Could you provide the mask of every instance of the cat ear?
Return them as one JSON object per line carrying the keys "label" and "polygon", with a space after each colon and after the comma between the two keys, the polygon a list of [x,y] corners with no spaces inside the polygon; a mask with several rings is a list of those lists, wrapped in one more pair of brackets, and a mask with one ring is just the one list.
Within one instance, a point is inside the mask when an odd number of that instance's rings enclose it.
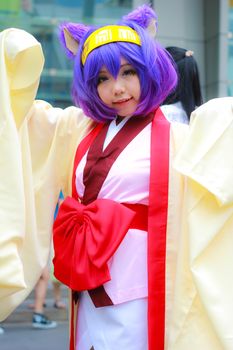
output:
{"label": "cat ear", "polygon": [[79,44],[84,35],[89,31],[90,27],[80,24],[73,23],[69,22],[71,23],[65,23],[60,26],[60,33],[59,37],[62,44],[65,49],[66,53],[69,58],[74,58],[76,55],[78,50]]}
{"label": "cat ear", "polygon": [[151,37],[155,37],[156,36],[157,28],[157,16],[155,12],[151,7],[151,6],[144,4],[146,5],[139,6],[138,8],[131,12],[127,15],[123,17],[123,20],[128,20],[132,21],[136,23],[146,30],[147,30]]}
{"label": "cat ear", "polygon": [[68,31],[65,27],[63,32],[64,34],[64,38],[66,46],[67,49],[75,56],[77,53],[79,44],[72,36],[69,31]]}
{"label": "cat ear", "polygon": [[146,28],[147,31],[152,38],[155,38],[157,31],[157,19],[151,19],[149,22],[147,27]]}

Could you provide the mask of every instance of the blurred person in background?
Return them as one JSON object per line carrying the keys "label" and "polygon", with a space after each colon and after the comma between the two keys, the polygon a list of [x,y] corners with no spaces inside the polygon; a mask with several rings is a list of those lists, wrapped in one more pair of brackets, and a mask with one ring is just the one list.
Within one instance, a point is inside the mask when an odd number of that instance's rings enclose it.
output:
{"label": "blurred person in background", "polygon": [[[66,304],[62,301],[62,292],[61,287],[62,289],[62,284],[54,275],[54,268],[52,263],[51,262],[50,271],[50,279],[52,283],[53,291],[54,302],[53,306],[58,309],[64,309],[66,308]],[[54,218],[55,220],[60,206],[64,199],[64,196],[61,190],[60,192],[54,215]],[[54,250],[53,243],[52,241],[51,248],[51,258],[55,257],[54,256]]]}
{"label": "blurred person in background", "polygon": [[[35,287],[34,294],[34,304],[29,304],[29,308],[31,308],[34,310],[33,315],[33,327],[47,329],[56,327],[56,322],[49,320],[47,316],[44,313],[44,308],[47,306],[46,301],[46,297],[48,285],[50,279],[52,283],[52,288],[54,301],[53,306],[58,309],[62,309],[66,308],[66,306],[61,299],[62,299],[61,287],[61,283],[55,278],[54,273],[53,265],[49,262],[47,266],[43,270],[41,275]],[[60,192],[55,212],[54,217],[55,219],[57,214],[60,204],[64,198],[62,192]],[[53,245],[51,241],[51,250],[50,255],[53,259],[54,252]]]}
{"label": "blurred person in background", "polygon": [[166,47],[166,49],[171,56],[175,63],[177,68],[178,78],[178,83],[176,89],[166,98],[161,107],[162,111],[169,121],[174,122],[174,121],[183,123],[188,124],[190,120],[190,115],[197,107],[201,105],[203,101],[202,96],[200,83],[198,66],[196,61],[194,57],[194,52],[180,47],[170,46],[172,47]]}
{"label": "blurred person in background", "polygon": [[46,306],[45,299],[46,301],[46,296],[50,275],[48,266],[46,266],[43,270],[41,275],[35,287],[34,293],[34,297],[33,314],[32,325],[34,328],[45,329],[50,329],[54,328],[58,325],[55,321],[49,320],[47,316],[44,313],[44,307]]}

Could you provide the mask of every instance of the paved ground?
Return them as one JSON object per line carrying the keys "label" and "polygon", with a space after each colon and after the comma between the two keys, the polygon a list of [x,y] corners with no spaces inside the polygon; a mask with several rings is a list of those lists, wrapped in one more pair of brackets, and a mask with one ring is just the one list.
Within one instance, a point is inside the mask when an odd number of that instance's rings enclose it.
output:
{"label": "paved ground", "polygon": [[4,334],[0,336],[0,349],[3,350],[68,350],[68,335],[69,329],[68,322],[59,322],[57,328],[48,330],[43,330],[33,329],[30,323],[3,323],[2,325],[5,330]]}

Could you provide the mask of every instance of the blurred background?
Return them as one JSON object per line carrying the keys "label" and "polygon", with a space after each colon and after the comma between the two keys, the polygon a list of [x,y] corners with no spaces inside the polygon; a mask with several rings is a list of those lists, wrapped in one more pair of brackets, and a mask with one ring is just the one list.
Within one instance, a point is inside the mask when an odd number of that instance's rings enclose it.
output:
{"label": "blurred background", "polygon": [[[233,95],[233,0],[153,0],[152,5],[158,14],[159,22],[157,39],[165,46],[180,46],[193,51],[199,67],[203,95],[205,100],[220,96]],[[83,22],[89,24],[101,24],[115,23],[119,18],[138,6],[146,2],[142,0],[0,0],[0,30],[10,27],[16,27],[25,29],[34,35],[42,44],[45,55],[46,61],[37,98],[44,99],[56,106],[64,107],[71,104],[70,95],[70,89],[72,74],[72,63],[64,55],[57,38],[58,24],[65,21]]]}

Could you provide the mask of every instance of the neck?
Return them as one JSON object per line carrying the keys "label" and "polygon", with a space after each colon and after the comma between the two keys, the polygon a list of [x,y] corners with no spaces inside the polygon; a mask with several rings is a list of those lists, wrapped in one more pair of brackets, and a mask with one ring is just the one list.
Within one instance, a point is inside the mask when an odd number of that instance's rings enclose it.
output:
{"label": "neck", "polygon": [[115,122],[116,120],[116,125],[118,125],[125,117],[120,116],[116,116]]}

